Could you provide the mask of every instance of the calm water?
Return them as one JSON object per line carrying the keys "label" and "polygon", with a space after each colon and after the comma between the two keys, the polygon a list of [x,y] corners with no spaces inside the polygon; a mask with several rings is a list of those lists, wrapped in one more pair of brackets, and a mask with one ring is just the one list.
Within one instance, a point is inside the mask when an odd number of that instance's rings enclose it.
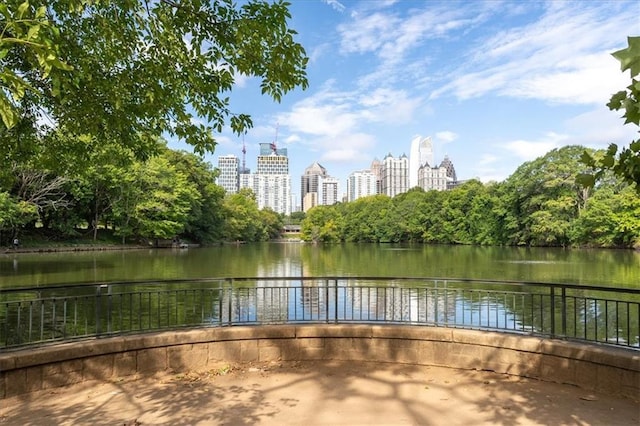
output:
{"label": "calm water", "polygon": [[198,249],[176,249],[109,251],[31,254],[0,254],[0,288],[54,284],[125,280],[246,276],[307,276],[338,275],[361,276],[402,276],[494,279],[572,283],[635,288],[640,287],[640,252],[616,250],[586,250],[454,246],[394,245],[357,244],[317,245],[294,243],[266,243],[262,244],[233,245]]}

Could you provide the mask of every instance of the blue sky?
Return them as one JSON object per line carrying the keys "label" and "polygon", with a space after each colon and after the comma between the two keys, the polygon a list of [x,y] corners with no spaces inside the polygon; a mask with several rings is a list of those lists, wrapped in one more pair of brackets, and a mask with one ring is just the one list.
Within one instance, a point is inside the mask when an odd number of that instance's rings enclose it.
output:
{"label": "blue sky", "polygon": [[[260,94],[258,79],[238,78],[232,95],[234,111],[252,114],[255,127],[245,135],[247,168],[255,169],[259,143],[274,141],[278,125],[277,146],[288,148],[293,190],[299,204],[300,174],[316,160],[340,181],[341,192],[346,192],[346,178],[352,171],[367,169],[374,158],[382,159],[388,152],[395,156],[409,153],[411,139],[417,135],[433,137],[435,159],[438,164],[446,153],[453,161],[459,179],[504,180],[522,163],[543,155],[553,148],[574,144],[602,148],[613,142],[623,145],[638,135],[632,126],[624,126],[619,112],[610,112],[606,106],[610,96],[630,84],[629,74],[620,72],[619,64],[609,53],[627,46],[626,36],[640,34],[640,2],[619,0],[601,1],[401,1],[293,0],[291,25],[310,58],[308,69],[309,88],[288,93],[279,104]],[[227,131],[217,137],[217,150],[205,158],[215,166],[219,155],[234,154],[241,157],[242,139]]]}

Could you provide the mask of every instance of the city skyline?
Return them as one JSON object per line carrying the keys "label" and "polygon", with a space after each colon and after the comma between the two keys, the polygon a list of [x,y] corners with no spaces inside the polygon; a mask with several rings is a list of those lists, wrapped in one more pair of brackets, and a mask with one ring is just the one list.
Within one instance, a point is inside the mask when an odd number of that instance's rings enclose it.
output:
{"label": "city skyline", "polygon": [[[431,136],[435,161],[439,165],[446,154],[454,163],[459,180],[477,178],[484,182],[505,180],[520,165],[562,146],[577,144],[593,148],[606,148],[611,142],[626,146],[636,135],[634,127],[624,125],[619,112],[610,112],[606,106],[611,95],[629,85],[629,72],[622,73],[611,53],[626,47],[626,36],[639,34],[640,3],[636,1],[612,1],[596,0],[588,2],[553,1],[542,2],[498,1],[318,1],[292,2],[290,24],[310,58],[308,66],[309,89],[286,93],[279,104],[260,94],[259,80],[238,75],[231,94],[233,112],[251,113],[255,127],[242,137],[225,128],[216,138],[218,142],[215,153],[204,156],[214,166],[219,155],[233,154],[241,158],[244,138],[248,159],[256,158],[260,143],[273,143],[289,152],[293,194],[300,195],[300,177],[307,166],[317,161],[340,182],[340,194],[345,194],[348,173],[368,168],[373,158],[383,159],[386,154],[410,156],[411,142],[416,136]],[[191,150],[188,146],[169,139],[170,147]]]}
{"label": "city skyline", "polygon": [[[373,158],[368,169],[356,170],[350,172],[345,182],[341,182],[329,174],[326,168],[316,161],[306,167],[300,178],[300,193],[295,193],[291,188],[291,182],[297,179],[289,173],[290,164],[286,148],[278,149],[275,143],[261,143],[255,173],[251,173],[251,168],[246,167],[246,153],[243,149],[242,159],[233,154],[219,155],[216,167],[219,172],[216,183],[224,188],[226,192],[232,194],[243,188],[251,188],[256,195],[259,208],[268,207],[280,213],[301,211],[305,212],[316,205],[331,205],[340,201],[350,202],[364,196],[383,194],[393,197],[417,186],[425,190],[449,190],[459,184],[454,164],[446,154],[440,163],[435,162],[430,137],[416,137],[411,142],[411,157],[404,154],[396,157],[390,152],[380,161],[377,157]],[[278,175],[277,180],[269,175]],[[283,204],[280,200],[285,200],[289,200]]]}

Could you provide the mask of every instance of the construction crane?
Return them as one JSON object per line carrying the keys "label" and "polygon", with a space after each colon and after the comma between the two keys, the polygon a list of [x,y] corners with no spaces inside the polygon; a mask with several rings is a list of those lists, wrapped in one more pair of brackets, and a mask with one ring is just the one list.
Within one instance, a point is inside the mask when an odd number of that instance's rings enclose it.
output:
{"label": "construction crane", "polygon": [[279,123],[276,124],[276,129],[274,143],[273,141],[270,145],[271,151],[272,149],[273,154],[276,154],[277,152],[277,143],[278,135]]}

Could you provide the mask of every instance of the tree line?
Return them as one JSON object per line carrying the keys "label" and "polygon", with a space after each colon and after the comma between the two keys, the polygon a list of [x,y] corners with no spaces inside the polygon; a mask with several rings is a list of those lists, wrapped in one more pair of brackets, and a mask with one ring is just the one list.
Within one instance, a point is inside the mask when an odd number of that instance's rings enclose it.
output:
{"label": "tree line", "polygon": [[[116,144],[100,143],[91,139],[71,141],[59,135],[43,143],[38,139],[21,145],[28,154],[25,160],[0,171],[0,244],[7,245],[14,236],[35,233],[54,240],[68,240],[79,236],[96,239],[99,231],[107,230],[122,243],[136,243],[175,238],[205,244],[223,241],[264,241],[279,237],[284,222],[302,218],[301,239],[317,242],[411,242],[445,244],[618,247],[640,247],[640,199],[634,186],[610,173],[592,187],[584,187],[575,180],[585,166],[580,160],[586,148],[574,145],[553,150],[544,156],[523,164],[505,181],[484,184],[477,180],[471,180],[449,191],[426,191],[416,188],[395,197],[376,195],[330,206],[317,206],[307,212],[287,218],[268,209],[259,210],[253,192],[246,188],[235,194],[225,194],[224,189],[215,183],[217,171],[198,155],[170,149],[161,141],[155,141],[152,155],[139,159],[133,151]],[[64,155],[60,148],[75,144],[86,152],[84,156]]]}
{"label": "tree line", "polygon": [[[46,144],[36,144],[27,161],[17,162],[0,172],[0,245],[7,245],[13,237],[35,233],[42,237],[54,240],[68,240],[79,237],[96,239],[99,231],[106,230],[123,243],[152,242],[156,240],[181,239],[204,244],[225,240],[261,241],[276,237],[282,227],[282,217],[271,210],[259,210],[252,192],[246,191],[225,197],[224,189],[215,183],[217,172],[198,155],[169,149],[162,143],[158,142],[152,155],[144,159],[137,158],[132,151],[117,144],[94,144],[88,139],[84,157],[52,154],[56,147],[55,137]],[[38,158],[47,160],[37,165]],[[69,141],[65,141],[63,146],[69,146]]]}
{"label": "tree line", "polygon": [[[603,177],[591,188],[585,187],[576,181],[577,176],[587,167],[580,161],[586,149],[577,145],[553,150],[538,159],[523,164],[504,182],[484,184],[476,180],[469,181],[449,191],[427,191],[416,188],[392,198],[384,195],[378,195],[362,198],[350,203],[316,207],[308,211],[302,223],[302,238],[307,241],[330,242],[413,242],[447,244],[615,247],[640,247],[640,199],[633,184],[629,184],[610,173]],[[598,153],[588,150],[592,156]]]}

